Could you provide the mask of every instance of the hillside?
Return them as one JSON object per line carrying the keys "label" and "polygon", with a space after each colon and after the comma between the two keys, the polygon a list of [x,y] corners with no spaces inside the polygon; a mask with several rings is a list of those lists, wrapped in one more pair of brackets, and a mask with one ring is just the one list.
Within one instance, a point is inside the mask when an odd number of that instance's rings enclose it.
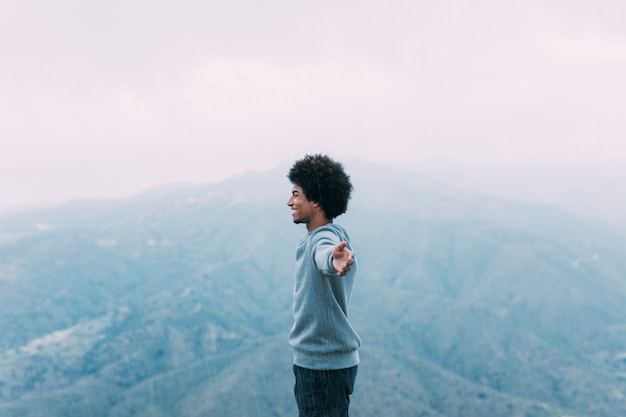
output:
{"label": "hillside", "polygon": [[[296,408],[292,395],[291,353],[286,340],[291,321],[291,294],[294,247],[305,228],[292,224],[286,204],[291,188],[282,169],[245,175],[212,185],[163,187],[126,200],[77,202],[49,210],[21,212],[0,218],[0,416],[294,416]],[[501,416],[623,416],[626,411],[626,236],[607,226],[548,207],[520,204],[454,189],[419,176],[372,165],[348,165],[357,190],[348,212],[337,220],[349,228],[361,264],[350,315],[363,340],[362,359],[351,416],[398,416],[466,417]]]}

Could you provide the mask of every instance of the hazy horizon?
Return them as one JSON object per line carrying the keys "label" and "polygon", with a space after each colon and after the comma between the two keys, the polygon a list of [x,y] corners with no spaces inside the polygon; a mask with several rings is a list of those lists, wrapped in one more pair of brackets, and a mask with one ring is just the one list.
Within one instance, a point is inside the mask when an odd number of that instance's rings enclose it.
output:
{"label": "hazy horizon", "polygon": [[[368,166],[388,169],[390,173],[413,175],[417,178],[426,178],[444,186],[516,202],[550,206],[565,210],[576,215],[612,221],[617,220],[622,221],[626,218],[619,209],[620,206],[599,206],[590,201],[584,201],[568,198],[566,192],[558,197],[564,197],[559,199],[548,194],[542,194],[541,190],[533,195],[527,194],[516,194],[521,184],[517,182],[518,188],[510,186],[507,190],[498,189],[498,177],[481,176],[475,171],[472,178],[457,177],[457,181],[450,181],[445,175],[435,176],[413,169],[357,159],[346,158],[342,161],[353,178],[357,182],[369,180],[362,177]],[[91,195],[79,196],[62,200],[3,207],[0,207],[0,216],[24,211],[53,209],[71,203],[107,201],[121,201],[134,198],[146,193],[168,188],[189,186],[193,187],[217,184],[239,176],[244,176],[273,171],[283,168],[286,173],[291,161],[284,161],[272,167],[247,170],[210,181],[199,182],[187,181],[172,182],[155,185],[125,194],[116,194],[97,196]],[[283,187],[287,196],[289,190],[288,181],[285,175]],[[536,174],[535,179],[539,179],[541,172]],[[509,178],[511,183],[515,183],[515,179]]]}

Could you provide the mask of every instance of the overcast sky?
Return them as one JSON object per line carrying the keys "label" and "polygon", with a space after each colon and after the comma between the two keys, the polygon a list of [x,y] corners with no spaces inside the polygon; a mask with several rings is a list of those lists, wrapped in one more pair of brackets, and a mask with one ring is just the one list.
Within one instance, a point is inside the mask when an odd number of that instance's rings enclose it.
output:
{"label": "overcast sky", "polygon": [[327,152],[338,158],[359,158],[417,170],[457,185],[524,199],[594,207],[596,212],[612,214],[626,203],[618,190],[626,173],[626,4],[625,0],[449,1],[260,1],[2,0],[0,10],[0,208],[65,201],[70,199],[123,197],[157,185],[176,182],[205,183],[253,169],[268,168],[314,152]]}

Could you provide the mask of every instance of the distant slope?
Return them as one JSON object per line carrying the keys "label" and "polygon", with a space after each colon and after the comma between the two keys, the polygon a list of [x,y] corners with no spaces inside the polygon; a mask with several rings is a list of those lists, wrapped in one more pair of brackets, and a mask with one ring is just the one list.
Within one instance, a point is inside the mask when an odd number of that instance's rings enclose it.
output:
{"label": "distant slope", "polygon": [[[273,171],[249,173],[217,184],[168,187],[147,192],[129,200],[73,203],[53,209],[0,216],[0,416],[243,416],[285,416],[294,414],[290,352],[286,339],[291,322],[291,294],[294,248],[305,228],[291,224],[286,203],[291,189],[283,167]],[[362,360],[351,414],[358,416],[623,416],[626,410],[626,237],[620,232],[552,208],[510,202],[453,189],[423,177],[378,166],[350,162],[356,192],[347,214],[337,219],[349,228],[361,266],[350,315],[363,339]]]}

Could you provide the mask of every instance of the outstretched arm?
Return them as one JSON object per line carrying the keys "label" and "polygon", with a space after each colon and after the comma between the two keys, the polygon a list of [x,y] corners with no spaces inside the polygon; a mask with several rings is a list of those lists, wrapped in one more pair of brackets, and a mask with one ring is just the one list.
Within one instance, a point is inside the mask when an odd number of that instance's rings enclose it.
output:
{"label": "outstretched arm", "polygon": [[344,276],[350,269],[353,263],[354,253],[346,248],[347,244],[344,240],[334,247],[332,254],[332,263],[334,268],[337,272],[337,276]]}

